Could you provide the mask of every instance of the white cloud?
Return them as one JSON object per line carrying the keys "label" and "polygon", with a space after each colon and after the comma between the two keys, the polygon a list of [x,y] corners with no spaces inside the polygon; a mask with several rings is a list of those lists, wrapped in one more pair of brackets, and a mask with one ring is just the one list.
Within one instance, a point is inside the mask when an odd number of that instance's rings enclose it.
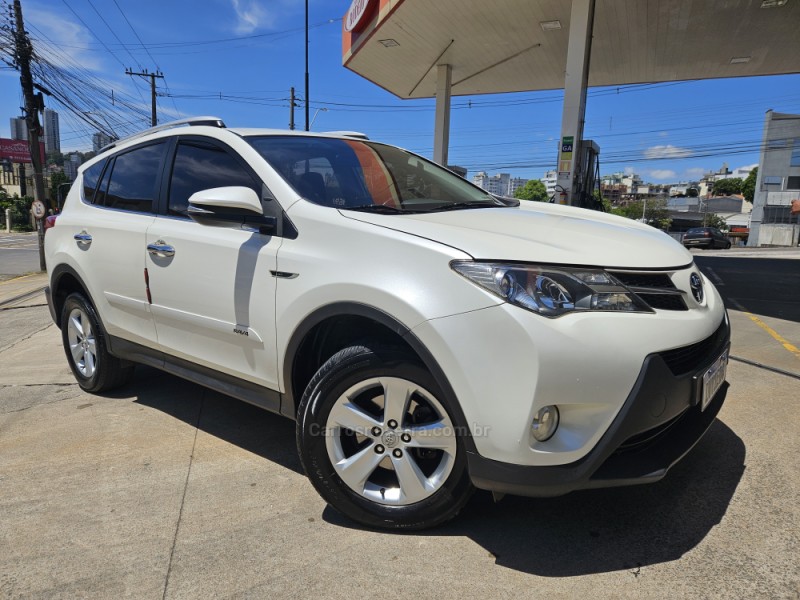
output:
{"label": "white cloud", "polygon": [[677,179],[677,174],[674,170],[662,169],[658,169],[654,170],[650,170],[649,175],[652,179],[659,180],[673,180]]}
{"label": "white cloud", "polygon": [[628,166],[624,167],[624,173],[627,175],[632,175],[636,172],[634,167],[632,166]]}
{"label": "white cloud", "polygon": [[707,172],[705,169],[698,167],[690,168],[685,170],[685,176],[690,179],[701,178]]}
{"label": "white cloud", "polygon": [[[86,69],[97,71],[102,68],[101,61],[92,55],[93,51],[87,49],[87,41],[95,40],[90,32],[81,25],[71,20],[62,14],[57,14],[51,10],[41,10],[26,6],[25,11],[26,23],[30,23],[35,29],[31,33],[35,50],[54,65],[67,68],[74,68],[74,62]],[[52,46],[56,46],[52,51],[48,48]]]}
{"label": "white cloud", "polygon": [[238,21],[235,28],[236,33],[242,35],[247,35],[260,28],[272,26],[275,17],[266,11],[257,0],[231,0],[232,6],[236,14]]}
{"label": "white cloud", "polygon": [[668,137],[669,133],[666,131],[662,131],[658,133],[659,137]]}
{"label": "white cloud", "polygon": [[645,158],[650,159],[673,159],[686,158],[692,155],[691,151],[687,149],[671,145],[658,145],[645,149],[644,154]]}
{"label": "white cloud", "polygon": [[758,163],[753,163],[755,164],[746,165],[739,167],[734,170],[748,170],[748,171],[758,167]]}

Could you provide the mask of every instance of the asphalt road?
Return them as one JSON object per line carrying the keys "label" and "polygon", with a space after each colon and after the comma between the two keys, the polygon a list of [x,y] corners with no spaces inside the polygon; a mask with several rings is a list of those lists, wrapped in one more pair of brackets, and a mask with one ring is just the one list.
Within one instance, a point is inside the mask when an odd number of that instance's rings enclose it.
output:
{"label": "asphalt road", "polygon": [[40,267],[38,247],[38,236],[34,233],[16,233],[8,234],[2,233],[0,237],[0,281],[24,274],[40,271]]}

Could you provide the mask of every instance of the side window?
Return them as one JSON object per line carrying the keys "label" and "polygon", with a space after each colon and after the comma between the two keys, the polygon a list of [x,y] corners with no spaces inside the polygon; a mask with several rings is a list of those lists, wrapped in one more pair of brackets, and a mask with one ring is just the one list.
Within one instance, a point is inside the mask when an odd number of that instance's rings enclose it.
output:
{"label": "side window", "polygon": [[105,161],[100,161],[83,172],[83,200],[91,204],[94,200],[95,189],[97,188],[98,180],[102,173]]}
{"label": "side window", "polygon": [[185,141],[178,144],[169,187],[168,214],[175,216],[186,216],[188,201],[192,194],[202,190],[220,187],[233,186],[249,187],[261,196],[261,186],[240,163],[236,158],[222,148],[209,144]]}
{"label": "side window", "polygon": [[106,198],[110,176],[114,165],[114,157],[108,161],[108,165],[103,174],[102,178],[95,194],[93,203],[100,206],[105,206],[106,202]]}
{"label": "side window", "polygon": [[113,163],[108,170],[110,177],[107,190],[104,198],[98,197],[105,207],[138,212],[152,212],[160,174],[164,148],[165,143],[161,142],[132,150],[116,156]]}

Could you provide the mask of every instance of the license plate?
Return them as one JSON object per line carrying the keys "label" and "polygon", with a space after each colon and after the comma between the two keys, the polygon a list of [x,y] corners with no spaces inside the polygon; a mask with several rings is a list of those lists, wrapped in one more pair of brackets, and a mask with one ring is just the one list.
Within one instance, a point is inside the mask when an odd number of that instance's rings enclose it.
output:
{"label": "license plate", "polygon": [[703,375],[702,384],[701,411],[705,409],[711,400],[717,392],[725,380],[726,370],[728,359],[728,351],[726,350],[708,369]]}

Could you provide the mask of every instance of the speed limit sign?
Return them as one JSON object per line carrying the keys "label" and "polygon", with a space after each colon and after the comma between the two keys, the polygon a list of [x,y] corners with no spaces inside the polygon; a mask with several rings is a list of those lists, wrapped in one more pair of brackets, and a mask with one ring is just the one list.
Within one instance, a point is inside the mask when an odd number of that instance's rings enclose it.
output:
{"label": "speed limit sign", "polygon": [[35,200],[32,204],[31,209],[36,220],[44,218],[46,213],[46,209],[44,203],[39,200]]}

